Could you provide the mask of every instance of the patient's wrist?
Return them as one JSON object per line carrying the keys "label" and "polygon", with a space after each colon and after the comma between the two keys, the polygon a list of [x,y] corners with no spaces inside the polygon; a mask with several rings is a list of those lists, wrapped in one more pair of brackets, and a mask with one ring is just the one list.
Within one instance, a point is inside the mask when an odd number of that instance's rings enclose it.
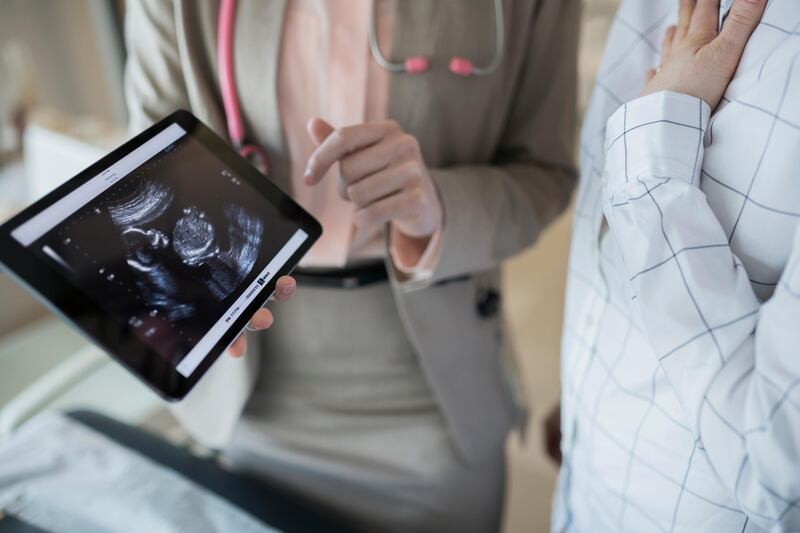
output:
{"label": "patient's wrist", "polygon": [[606,201],[622,188],[631,187],[638,188],[640,180],[663,179],[667,177],[684,181],[695,186],[699,185],[699,174],[704,150],[703,139],[710,117],[710,107],[702,99],[684,94],[667,91],[663,91],[636,99],[621,107],[608,119],[606,133],[606,168],[603,177]]}

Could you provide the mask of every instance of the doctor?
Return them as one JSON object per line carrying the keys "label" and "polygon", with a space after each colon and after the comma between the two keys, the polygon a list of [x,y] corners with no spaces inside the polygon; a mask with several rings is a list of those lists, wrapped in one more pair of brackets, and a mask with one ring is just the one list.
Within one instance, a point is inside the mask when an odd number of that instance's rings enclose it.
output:
{"label": "doctor", "polygon": [[[186,108],[230,140],[323,223],[326,232],[296,273],[302,289],[280,309],[280,318],[268,333],[251,339],[247,357],[222,361],[177,411],[180,420],[201,441],[221,448],[232,465],[307,497],[369,531],[497,531],[500,523],[505,479],[504,440],[517,415],[502,359],[504,345],[499,310],[498,265],[531,244],[568,202],[575,180],[573,164],[579,0],[517,0],[474,2],[331,0],[252,0],[213,2],[142,0],[128,3],[126,88],[132,128],[137,131],[177,108]],[[271,315],[264,310],[252,320],[255,328],[271,325]],[[282,279],[278,296],[293,292],[292,280]],[[238,355],[246,350],[243,338],[231,348]]]}

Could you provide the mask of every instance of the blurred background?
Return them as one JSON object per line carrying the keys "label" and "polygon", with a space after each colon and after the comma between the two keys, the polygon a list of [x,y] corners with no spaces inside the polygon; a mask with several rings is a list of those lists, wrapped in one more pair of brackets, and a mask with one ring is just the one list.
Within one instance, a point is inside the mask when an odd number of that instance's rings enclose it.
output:
{"label": "blurred background", "polygon": [[[0,221],[9,217],[126,139],[126,115],[121,82],[125,56],[122,34],[125,0],[0,0]],[[88,408],[160,433],[178,444],[184,438],[156,397],[95,348],[52,315],[6,277],[0,273],[0,437],[39,412],[52,409]],[[504,268],[505,304],[511,339],[519,359],[532,413],[526,440],[513,435],[508,444],[510,456],[509,488],[504,532],[548,531],[551,495],[557,468],[543,455],[541,423],[559,397],[559,347],[571,214],[565,214],[546,232],[536,247],[509,262]],[[581,111],[588,98],[608,29],[619,0],[584,0],[581,54]]]}

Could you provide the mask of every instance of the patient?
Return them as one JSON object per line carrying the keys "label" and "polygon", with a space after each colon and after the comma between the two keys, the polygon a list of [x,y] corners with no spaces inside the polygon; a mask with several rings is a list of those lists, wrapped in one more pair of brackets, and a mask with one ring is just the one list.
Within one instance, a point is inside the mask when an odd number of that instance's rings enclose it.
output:
{"label": "patient", "polygon": [[797,531],[800,526],[800,138],[800,3],[795,0],[695,0],[667,0],[628,0],[623,4],[613,28],[585,124],[581,146],[582,174],[576,209],[563,342],[561,428],[563,461],[553,531]]}

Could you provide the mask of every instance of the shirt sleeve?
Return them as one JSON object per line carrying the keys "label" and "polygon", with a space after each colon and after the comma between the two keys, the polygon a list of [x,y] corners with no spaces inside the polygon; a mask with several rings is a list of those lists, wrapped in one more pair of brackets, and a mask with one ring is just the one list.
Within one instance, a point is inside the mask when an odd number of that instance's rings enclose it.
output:
{"label": "shirt sleeve", "polygon": [[686,95],[664,92],[637,99],[619,109],[609,120],[606,143],[607,159],[604,180],[604,209],[611,233],[621,250],[633,294],[634,304],[652,345],[698,439],[698,446],[704,449],[718,477],[752,521],[771,531],[800,528],[800,316],[800,226],[794,240],[789,260],[774,295],[762,304],[750,286],[748,274],[729,246],[727,235],[698,185],[703,157],[703,139],[711,111],[703,101]]}
{"label": "shirt sleeve", "polygon": [[404,249],[403,243],[407,243],[407,240],[397,240],[394,236],[395,229],[390,229],[391,237],[389,241],[389,251],[392,262],[397,270],[406,277],[408,281],[424,281],[431,278],[438,262],[441,251],[441,239],[442,229],[437,230],[430,238],[425,249],[419,259],[414,263],[408,260],[409,256],[416,255],[412,252]]}

